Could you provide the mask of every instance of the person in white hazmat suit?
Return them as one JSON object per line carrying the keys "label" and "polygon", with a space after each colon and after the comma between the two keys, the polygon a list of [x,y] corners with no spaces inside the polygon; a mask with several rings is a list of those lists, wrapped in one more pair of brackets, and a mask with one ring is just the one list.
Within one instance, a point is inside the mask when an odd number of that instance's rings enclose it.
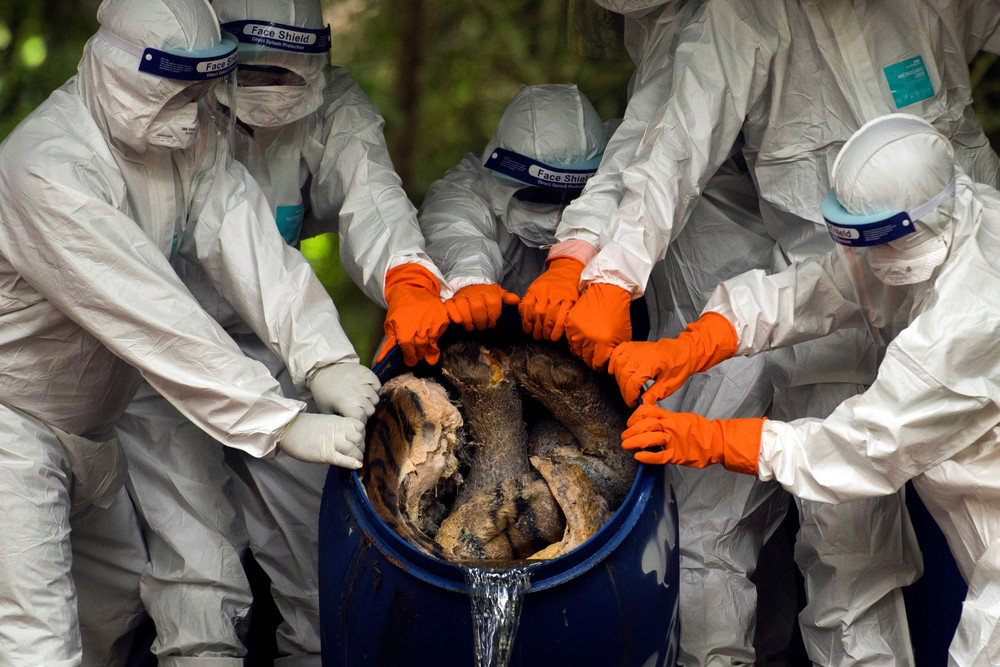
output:
{"label": "person in white hazmat suit", "polygon": [[521,87],[506,108],[489,142],[480,156],[471,152],[429,187],[418,217],[427,245],[427,252],[444,273],[455,296],[445,302],[452,321],[463,325],[466,330],[494,327],[504,305],[517,305],[519,295],[544,269],[544,261],[562,210],[581,190],[600,162],[606,139],[614,124],[605,125],[589,99],[573,84],[544,84]]}
{"label": "person in white hazmat suit", "polygon": [[[736,475],[720,468],[697,470],[670,467],[667,471],[678,502],[680,550],[680,665],[751,664],[758,658],[754,644],[779,656],[788,646],[796,612],[794,595],[778,595],[774,582],[763,580],[761,591],[752,582],[763,545],[781,525],[790,497],[778,485]],[[799,560],[809,596],[800,626],[808,645],[841,648],[811,652],[818,663],[837,664],[831,654],[878,655],[891,664],[910,664],[912,659],[904,612],[897,588],[920,576],[920,558],[901,499],[871,501],[841,508],[808,507],[800,512]],[[698,314],[717,282],[752,268],[769,269],[780,252],[758,209],[757,195],[736,140],[721,157],[723,161],[704,185],[662,260],[651,267],[645,290],[653,339],[678,333]],[[625,3],[601,0],[600,4],[625,15],[626,45],[637,66],[623,123],[612,138],[601,166],[579,199],[566,209],[561,227],[598,229],[612,217],[622,198],[622,172],[642,150],[644,135],[669,97],[674,76],[673,55],[684,26],[700,16],[703,2],[657,2]],[[763,414],[773,400],[771,355],[730,360],[697,377],[664,402],[673,409],[698,412],[713,418]],[[574,237],[554,247],[549,262],[576,263],[578,276],[595,248]],[[855,528],[858,517],[867,517],[880,504],[891,521],[884,522],[879,539]],[[840,612],[842,592],[859,587],[870,597],[854,599],[866,612]],[[758,594],[769,596],[766,623],[756,626]],[[540,320],[557,335],[566,307]],[[578,280],[558,285],[566,301],[578,299]],[[905,542],[900,552],[880,551],[872,543],[886,540]],[[885,578],[873,586],[866,579],[869,563],[877,563]],[[835,553],[853,553],[856,558],[838,562]],[[530,310],[537,285],[524,298]]]}
{"label": "person in white hazmat suit", "polygon": [[720,284],[700,318],[726,334],[711,344],[695,328],[674,339],[645,343],[652,355],[627,342],[615,349],[610,363],[625,394],[639,394],[647,378],[654,381],[643,396],[651,398],[669,391],[711,356],[749,355],[816,337],[840,328],[868,327],[884,347],[876,381],[862,394],[849,398],[824,419],[806,418],[787,422],[763,418],[712,420],[686,413],[672,413],[645,402],[631,417],[622,444],[641,461],[701,466],[720,463],[732,470],[776,480],[795,495],[831,504],[890,493],[910,479],[943,532],[968,588],[958,628],[949,650],[949,665],[995,665],[1000,651],[999,599],[1000,527],[997,442],[1000,419],[1000,359],[996,345],[1000,316],[995,298],[1000,285],[1000,192],[971,180],[957,163],[953,142],[924,119],[908,114],[892,114],[867,122],[844,146],[833,165],[831,193],[822,202],[823,215],[841,247],[772,275],[754,270]]}
{"label": "person in white hazmat suit", "polygon": [[[384,140],[382,117],[346,70],[329,64],[330,35],[318,0],[215,0],[213,6],[224,33],[239,40],[236,97],[222,100],[236,110],[235,154],[263,189],[284,241],[295,255],[299,240],[327,232],[340,232],[342,265],[371,299],[385,306],[393,271],[427,285],[397,285],[389,303],[386,332],[413,360],[431,357],[434,340],[449,320],[437,291],[444,278],[425,254],[415,212],[393,169]],[[222,448],[149,386],[144,386],[117,425],[129,462],[129,491],[143,519],[150,560],[140,586],[143,601],[158,629],[152,651],[173,664],[242,664],[252,595],[241,561],[247,547],[267,575],[280,617],[276,640],[280,664],[320,664],[317,536],[319,507],[328,468],[282,456],[263,462]],[[291,368],[254,333],[199,266],[178,257],[177,270],[204,308],[223,325],[246,355],[268,366],[287,396],[300,396]],[[320,371],[312,384],[314,398],[338,399],[342,415],[363,420],[370,416],[369,403],[347,405],[371,396],[380,385],[374,374],[363,366],[342,366]],[[272,303],[277,313],[284,306],[279,298]],[[417,305],[422,309],[417,318],[408,309]]]}
{"label": "person in white hazmat suit", "polygon": [[[133,512],[122,487],[124,460],[112,428],[142,378],[221,443],[262,458],[279,451],[306,460],[360,468],[365,425],[360,419],[304,412],[305,402],[285,397],[265,366],[248,358],[188,293],[167,260],[175,252],[197,257],[219,289],[280,356],[295,360],[293,374],[304,391],[324,367],[358,362],[339,325],[338,314],[304,259],[286,250],[261,192],[244,168],[228,158],[223,122],[214,124],[208,114],[222,81],[235,67],[235,43],[221,38],[216,17],[206,0],[105,0],[98,10],[99,32],[87,42],[76,74],[17,126],[0,147],[1,322],[0,420],[3,424],[0,505],[9,521],[0,538],[0,664],[9,665],[122,664],[127,645],[110,643],[140,622],[136,573],[146,557]],[[273,298],[284,304],[280,314],[267,308]]]}
{"label": "person in white hazmat suit", "polygon": [[[756,573],[761,548],[782,522],[790,497],[779,486],[722,469],[694,470],[669,466],[665,470],[677,501],[680,566],[679,611],[680,624],[679,665],[705,665],[723,660],[749,664],[760,658],[758,648],[778,658],[789,650],[798,608],[793,581],[760,581],[766,587],[760,591],[749,578]],[[757,195],[736,143],[732,157],[726,160],[704,187],[683,230],[652,269],[645,290],[652,340],[677,334],[698,315],[716,285],[724,279],[753,268],[770,268],[775,241],[768,235],[757,208]],[[629,83],[629,101],[621,124],[610,139],[600,166],[580,197],[564,212],[564,217],[611,217],[621,197],[621,171],[631,162],[654,113],[668,96],[671,80],[671,63],[679,29],[697,12],[701,3],[669,0],[624,3],[613,0],[597,0],[603,7],[624,14],[626,47],[637,68]],[[671,397],[678,409],[718,417],[760,415],[768,408],[773,393],[765,355],[730,360],[693,379]],[[775,569],[794,567],[784,539],[777,540]],[[767,606],[767,623],[756,626],[759,595]],[[577,283],[571,283],[566,298],[573,303],[578,296]],[[553,331],[545,332],[555,340],[561,335],[560,324],[553,322]]]}
{"label": "person in white hazmat suit", "polygon": [[237,155],[260,183],[274,209],[281,232],[289,244],[327,232],[339,232],[341,265],[369,298],[387,309],[384,327],[386,339],[377,356],[379,360],[397,344],[407,365],[438,361],[437,339],[449,323],[442,301],[451,295],[441,273],[425,253],[415,211],[393,166],[384,136],[384,119],[346,68],[329,64],[330,32],[324,22],[320,0],[216,0],[213,5],[224,27],[240,41],[236,114],[247,134],[237,133]]}
{"label": "person in white hazmat suit", "polygon": [[[586,290],[564,321],[571,347],[597,367],[607,362],[614,345],[627,337],[627,298],[642,292],[650,270],[682,228],[695,197],[741,135],[745,143],[742,151],[759,191],[761,214],[769,234],[779,243],[774,266],[778,271],[790,262],[824,252],[833,244],[818,218],[819,203],[829,186],[828,173],[836,149],[866,120],[904,108],[935,122],[956,146],[959,162],[981,182],[996,183],[998,162],[970,106],[968,61],[983,48],[993,49],[998,19],[995,3],[913,2],[887,4],[842,0],[821,3],[719,0],[703,4],[677,37],[670,95],[655,113],[632,163],[622,172],[622,201],[610,218],[565,215],[556,236],[590,251],[578,286]],[[836,664],[876,652],[888,664],[898,664],[902,652],[857,630],[871,619],[884,629],[902,621],[899,591],[920,569],[900,496],[862,502],[882,509],[858,510],[877,538],[860,539],[849,520],[830,525],[824,515],[838,511],[819,504],[798,503],[803,524],[796,546],[796,559],[808,578],[829,583],[821,600],[808,588],[809,605],[800,617],[808,652],[818,664]],[[875,347],[865,333],[843,332],[773,353],[769,361],[777,381],[772,417],[823,416],[874,379]],[[836,628],[838,609],[848,609],[842,644],[813,641],[811,628]],[[849,539],[862,550],[853,559],[822,547]],[[877,555],[880,562],[897,564],[889,573],[873,578],[866,559]]]}

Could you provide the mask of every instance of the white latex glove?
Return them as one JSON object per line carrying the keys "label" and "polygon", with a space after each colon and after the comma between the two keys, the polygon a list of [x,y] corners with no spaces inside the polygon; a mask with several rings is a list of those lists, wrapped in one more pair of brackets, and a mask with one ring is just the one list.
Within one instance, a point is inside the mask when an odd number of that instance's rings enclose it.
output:
{"label": "white latex glove", "polygon": [[309,462],[326,463],[350,469],[359,469],[362,465],[365,442],[364,423],[357,419],[332,415],[309,413],[300,413],[292,420],[278,444],[280,450],[299,460]]}
{"label": "white latex glove", "polygon": [[327,365],[319,369],[309,381],[308,385],[319,412],[326,414],[338,414],[365,422],[372,415],[379,400],[378,391],[381,385],[376,375],[369,369],[357,363],[346,362]]}

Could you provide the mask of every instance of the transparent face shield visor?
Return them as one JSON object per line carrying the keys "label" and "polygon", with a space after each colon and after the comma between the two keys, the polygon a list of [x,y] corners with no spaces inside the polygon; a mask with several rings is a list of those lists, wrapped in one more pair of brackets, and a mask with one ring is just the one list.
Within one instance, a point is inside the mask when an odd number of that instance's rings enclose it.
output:
{"label": "transparent face shield visor", "polygon": [[947,245],[942,235],[914,224],[953,196],[956,182],[954,178],[945,188],[926,203],[910,211],[857,215],[849,213],[840,203],[833,188],[828,192],[822,203],[822,213],[832,239],[839,244],[847,261],[851,283],[864,320],[875,340],[883,349],[908,325],[915,296],[920,285],[930,278],[935,268],[942,263],[947,253]]}
{"label": "transparent face shield visor", "polygon": [[484,163],[484,167],[491,170],[495,178],[506,185],[518,188],[512,195],[507,224],[508,230],[516,235],[528,246],[537,248],[555,243],[555,230],[559,217],[558,213],[582,192],[587,182],[595,173],[601,161],[603,153],[586,160],[558,166],[547,164],[503,148],[496,148]]}
{"label": "transparent face shield visor", "polygon": [[287,124],[310,113],[321,104],[321,91],[315,90],[316,77],[321,78],[321,70],[331,46],[331,34],[329,26],[321,28],[306,28],[260,20],[240,20],[223,23],[221,29],[239,42],[236,99],[237,114],[242,121],[252,126],[265,127]]}

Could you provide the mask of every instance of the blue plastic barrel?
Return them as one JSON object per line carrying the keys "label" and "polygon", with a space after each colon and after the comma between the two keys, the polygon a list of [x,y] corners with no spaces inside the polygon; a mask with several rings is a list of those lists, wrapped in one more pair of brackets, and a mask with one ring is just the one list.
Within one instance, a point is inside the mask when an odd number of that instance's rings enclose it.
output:
{"label": "blue plastic barrel", "polygon": [[[509,665],[514,666],[591,665],[633,667],[674,666],[676,656],[678,569],[676,507],[662,466],[641,466],[631,491],[610,521],[583,545],[559,558],[528,565],[531,582],[524,598]],[[474,636],[471,603],[463,567],[424,554],[397,535],[371,508],[357,473],[331,467],[322,499],[319,542],[319,572],[323,667],[475,666]],[[406,370],[396,349],[374,369],[383,381]],[[442,340],[465,332],[450,330]]]}

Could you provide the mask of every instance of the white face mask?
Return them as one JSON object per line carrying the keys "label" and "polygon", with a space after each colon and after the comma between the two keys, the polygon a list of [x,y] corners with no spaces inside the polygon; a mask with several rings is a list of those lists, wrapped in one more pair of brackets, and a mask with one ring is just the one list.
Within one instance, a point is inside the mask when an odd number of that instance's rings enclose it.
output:
{"label": "white face mask", "polygon": [[172,150],[184,149],[190,147],[193,143],[198,130],[198,102],[191,102],[179,108],[170,110],[163,109],[150,124],[146,137],[147,146],[155,149]]}
{"label": "white face mask", "polygon": [[893,242],[870,247],[867,252],[868,261],[874,274],[885,284],[895,286],[913,284],[928,280],[935,269],[943,263],[947,255],[948,245],[943,236],[935,236],[916,245],[906,248],[894,247]]}
{"label": "white face mask", "polygon": [[252,127],[279,127],[303,118],[319,108],[322,102],[322,96],[314,91],[312,86],[262,86],[258,87],[237,87],[236,113],[239,119]]}

